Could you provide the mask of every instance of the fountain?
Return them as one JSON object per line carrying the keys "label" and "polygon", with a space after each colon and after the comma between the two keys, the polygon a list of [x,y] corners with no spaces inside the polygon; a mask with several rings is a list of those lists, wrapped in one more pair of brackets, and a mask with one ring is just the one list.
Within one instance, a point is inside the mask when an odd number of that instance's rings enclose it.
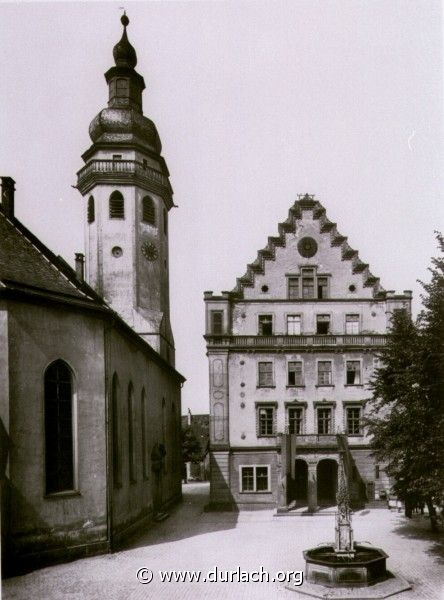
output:
{"label": "fountain", "polygon": [[350,502],[344,468],[342,452],[340,453],[338,475],[337,507],[335,533],[335,542],[324,544],[304,551],[303,555],[306,562],[304,586],[297,588],[298,592],[314,597],[336,600],[344,598],[364,598],[368,600],[384,598],[411,588],[408,582],[399,576],[395,576],[386,569],[386,560],[388,556],[382,549],[376,548],[366,543],[357,543],[353,541],[353,533],[351,522]]}

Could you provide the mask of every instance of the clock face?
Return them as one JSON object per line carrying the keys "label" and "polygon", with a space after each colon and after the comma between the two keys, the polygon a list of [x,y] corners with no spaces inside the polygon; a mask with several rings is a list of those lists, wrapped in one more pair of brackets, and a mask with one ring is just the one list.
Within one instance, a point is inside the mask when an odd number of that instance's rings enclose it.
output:
{"label": "clock face", "polygon": [[156,260],[158,257],[158,250],[154,244],[152,243],[144,242],[141,246],[141,251],[144,256],[147,260],[152,261]]}
{"label": "clock face", "polygon": [[309,258],[315,255],[317,251],[318,247],[316,242],[313,238],[309,237],[304,237],[299,241],[298,246],[298,250],[301,256]]}

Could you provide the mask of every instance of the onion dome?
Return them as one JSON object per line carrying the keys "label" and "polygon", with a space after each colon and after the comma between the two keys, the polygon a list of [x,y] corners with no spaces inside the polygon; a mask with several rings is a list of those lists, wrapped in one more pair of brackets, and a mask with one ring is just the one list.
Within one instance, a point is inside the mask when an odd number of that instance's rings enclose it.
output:
{"label": "onion dome", "polygon": [[93,143],[136,143],[159,154],[161,153],[161,142],[155,124],[149,119],[137,111],[126,108],[104,108],[92,121],[89,128],[89,134]]}
{"label": "onion dome", "polygon": [[113,47],[113,55],[116,66],[121,67],[128,67],[134,69],[137,64],[137,58],[135,49],[129,42],[127,35],[126,28],[129,23],[129,20],[125,12],[121,18],[121,22],[124,28],[122,36],[119,42]]}

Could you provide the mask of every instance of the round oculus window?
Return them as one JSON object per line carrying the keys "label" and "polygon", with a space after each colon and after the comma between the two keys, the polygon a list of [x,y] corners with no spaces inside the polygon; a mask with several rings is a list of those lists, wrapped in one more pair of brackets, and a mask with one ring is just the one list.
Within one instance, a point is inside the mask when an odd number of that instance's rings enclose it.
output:
{"label": "round oculus window", "polygon": [[118,258],[122,256],[123,252],[122,248],[118,246],[116,246],[112,248],[111,252],[114,257]]}
{"label": "round oculus window", "polygon": [[306,257],[304,258],[309,258],[313,257],[316,253],[318,248],[317,243],[313,238],[309,237],[303,237],[298,243],[298,250],[301,256]]}

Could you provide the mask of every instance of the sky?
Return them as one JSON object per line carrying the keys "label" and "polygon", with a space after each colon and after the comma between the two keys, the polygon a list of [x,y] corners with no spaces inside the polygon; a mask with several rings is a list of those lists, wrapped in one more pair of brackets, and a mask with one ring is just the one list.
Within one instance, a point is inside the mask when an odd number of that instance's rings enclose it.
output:
{"label": "sky", "polygon": [[[413,312],[420,310],[420,279],[427,280],[431,257],[437,254],[434,230],[443,230],[443,128],[442,3],[434,0],[321,0],[201,2],[195,1],[124,2],[130,21],[128,36],[138,55],[137,71],[145,77],[144,113],[157,124],[178,207],[170,212],[170,276],[172,323],[176,344],[176,366],[188,380],[183,388],[182,411],[208,412],[208,371],[204,339],[204,290],[230,290],[276,229],[299,194],[310,192],[326,206],[327,214],[388,290],[414,290]],[[81,154],[89,147],[88,124],[107,103],[107,88],[103,73],[113,65],[112,48],[121,37],[121,2],[0,2],[0,173],[16,180],[16,216],[52,249],[73,265],[75,252],[84,251],[84,202],[75,188],[76,173],[82,166]]]}

